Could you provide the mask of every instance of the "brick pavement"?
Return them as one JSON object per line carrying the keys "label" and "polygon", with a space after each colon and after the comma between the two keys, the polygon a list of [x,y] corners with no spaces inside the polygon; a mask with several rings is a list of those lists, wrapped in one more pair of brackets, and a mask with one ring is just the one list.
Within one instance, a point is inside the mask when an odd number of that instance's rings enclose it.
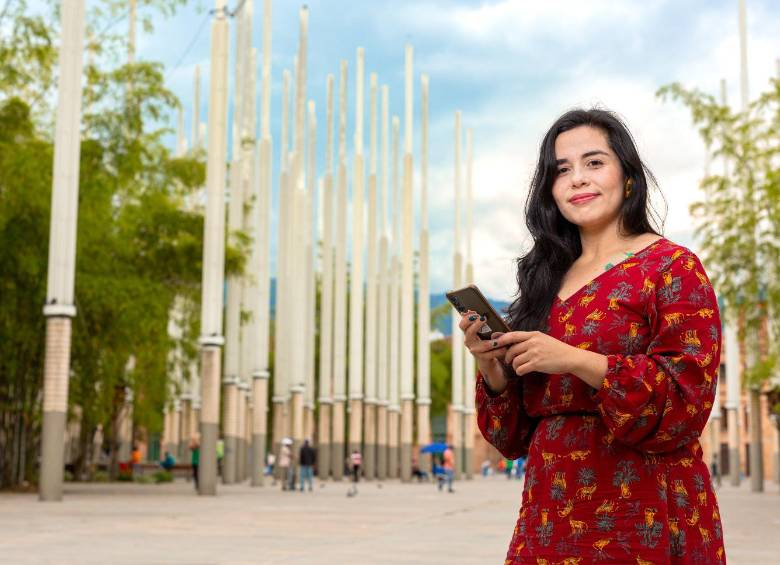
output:
{"label": "brick pavement", "polygon": [[[501,564],[519,506],[521,482],[494,477],[456,484],[456,493],[439,492],[431,484],[367,483],[362,483],[358,497],[346,498],[347,483],[329,483],[312,493],[284,492],[269,486],[254,490],[247,485],[220,486],[218,497],[196,497],[189,482],[161,485],[105,484],[67,484],[63,503],[39,503],[36,495],[0,494],[0,563],[169,564],[365,564],[443,563],[447,564]],[[725,485],[719,492],[729,564],[769,565],[780,562],[780,499],[776,485],[768,484],[769,493],[753,495],[745,482],[739,491]]]}

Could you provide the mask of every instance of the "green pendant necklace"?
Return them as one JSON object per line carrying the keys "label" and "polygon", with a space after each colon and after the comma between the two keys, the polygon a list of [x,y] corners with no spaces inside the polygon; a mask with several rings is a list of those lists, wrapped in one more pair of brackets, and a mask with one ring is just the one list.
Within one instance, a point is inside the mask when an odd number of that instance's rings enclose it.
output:
{"label": "green pendant necklace", "polygon": [[[614,265],[614,264],[610,262],[605,265],[604,269],[605,271],[610,269],[615,266]],[[626,259],[630,258],[634,256],[634,252],[624,252],[624,254]],[[624,258],[621,262],[625,260]]]}

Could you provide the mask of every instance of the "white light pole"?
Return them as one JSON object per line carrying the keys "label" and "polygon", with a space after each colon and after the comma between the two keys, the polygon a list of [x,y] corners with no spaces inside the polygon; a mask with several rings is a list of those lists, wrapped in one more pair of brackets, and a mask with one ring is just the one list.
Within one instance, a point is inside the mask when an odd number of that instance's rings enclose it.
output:
{"label": "white light pole", "polygon": [[199,493],[206,495],[216,495],[217,462],[216,445],[218,435],[221,370],[221,350],[224,340],[222,333],[222,299],[224,276],[224,207],[226,144],[228,29],[225,0],[216,0],[214,20],[212,24],[212,45],[208,128],[207,197],[204,227],[204,249],[202,295],[201,332],[200,342],[201,346],[202,395],[201,414],[201,451],[199,471]]}
{"label": "white light pole", "polygon": [[[431,441],[430,426],[430,341],[429,337],[430,325],[429,255],[428,246],[429,233],[428,228],[428,207],[427,203],[429,124],[429,77],[425,73],[421,77],[421,153],[420,158],[421,178],[419,262],[418,335],[417,366],[417,438],[418,450]],[[430,458],[419,454],[418,463],[422,471],[427,472],[431,471]]]}
{"label": "white light pole", "polygon": [[303,437],[312,441],[315,429],[314,423],[315,403],[315,338],[316,300],[315,257],[314,253],[317,222],[314,214],[316,203],[316,132],[317,128],[315,106],[314,100],[308,102],[308,138],[305,213],[302,225],[305,232],[305,280],[306,286],[305,309],[305,359],[304,428]]}
{"label": "white light pole", "polygon": [[[464,351],[464,415],[463,419],[464,425],[464,462],[466,479],[472,479],[472,457],[476,427],[475,411],[475,382],[476,370],[474,357]],[[472,218],[473,204],[473,198],[472,171],[473,167],[472,138],[472,131],[469,127],[466,131],[466,194],[465,203],[466,225],[465,284],[474,283],[474,269],[472,259],[472,248],[473,226]]]}
{"label": "white light pole", "polygon": [[[452,318],[452,398],[450,410],[451,434],[456,463],[454,473],[454,479],[460,479],[464,461],[463,446],[463,377],[464,357],[460,337],[462,333],[459,327],[459,317],[453,313]],[[454,222],[454,263],[453,284],[454,288],[460,288],[463,283],[463,265],[461,237],[461,112],[456,110],[454,139],[455,153],[454,192],[455,217]]]}
{"label": "white light pole", "polygon": [[401,477],[403,481],[411,481],[411,466],[413,435],[414,391],[413,378],[414,352],[414,304],[413,225],[414,221],[413,196],[413,47],[407,44],[405,52],[405,115],[404,138],[404,160],[402,210],[401,293],[401,323],[400,327],[401,349]]}
{"label": "white light pole", "polygon": [[349,392],[350,408],[349,431],[349,451],[360,450],[362,442],[363,356],[364,322],[363,285],[364,278],[363,269],[363,237],[365,220],[364,201],[363,125],[364,63],[364,48],[358,48],[357,53],[356,78],[356,93],[353,172],[352,187],[352,247],[351,260],[349,326]]}
{"label": "white light pole", "polygon": [[[225,354],[223,387],[224,391],[223,429],[224,439],[224,454],[222,479],[225,484],[231,484],[239,480],[240,405],[239,385],[241,381],[241,328],[242,292],[243,282],[238,275],[230,275],[227,281],[227,306],[225,316]],[[232,134],[232,162],[230,168],[230,186],[228,210],[228,236],[233,244],[238,244],[239,232],[244,231],[244,186],[243,180],[245,152],[241,149],[244,114],[246,109],[243,102],[249,53],[245,50],[245,38],[251,35],[251,20],[246,19],[246,11],[252,9],[252,0],[247,0],[241,4],[241,11],[237,16],[234,79],[234,96]]]}
{"label": "white light pole", "polygon": [[334,197],[333,188],[333,118],[334,98],[333,94],[334,79],[333,75],[328,75],[326,81],[326,169],[321,191],[321,207],[323,216],[322,287],[320,343],[320,370],[318,442],[318,472],[321,479],[326,479],[330,473],[331,440],[332,436],[331,415],[333,404],[334,385],[333,380],[333,339],[334,257],[333,232]]}
{"label": "white light pole", "polygon": [[366,336],[365,367],[365,390],[366,394],[364,416],[365,434],[364,439],[365,443],[364,472],[366,479],[373,479],[376,475],[376,428],[378,327],[378,269],[377,208],[377,75],[373,72],[370,76],[370,151],[368,193],[369,208],[368,217],[367,261]]}
{"label": "white light pole", "polygon": [[[288,235],[292,217],[290,211],[292,198],[289,189],[289,136],[290,74],[288,70],[284,70],[282,84],[282,118],[280,142],[279,210],[276,291],[275,326],[274,333],[275,345],[274,349],[275,357],[273,404],[273,449],[278,459],[280,455],[281,441],[288,433],[287,416],[288,385],[290,368],[287,353],[289,340],[284,337],[288,334],[290,323],[289,309],[287,307],[291,281],[289,266],[291,254],[288,243]],[[278,314],[282,312],[289,313],[284,316]]]}
{"label": "white light pole", "polygon": [[339,102],[339,143],[338,158],[335,263],[334,320],[334,345],[333,362],[334,382],[331,467],[334,480],[341,480],[343,476],[344,460],[345,403],[346,399],[346,299],[347,289],[346,266],[346,254],[347,236],[346,232],[347,214],[346,132],[347,61],[342,60],[340,67]]}
{"label": "white light pole", "polygon": [[389,142],[389,110],[388,105],[389,91],[387,85],[383,85],[381,91],[381,167],[379,209],[380,222],[379,263],[379,314],[377,322],[381,325],[378,334],[378,367],[377,382],[378,396],[376,420],[377,424],[377,478],[382,481],[387,477],[388,467],[388,433],[389,429],[388,412],[389,398],[388,394],[390,346],[389,332],[390,318],[390,274],[388,220],[387,207]]}
{"label": "white light pole", "polygon": [[392,185],[393,205],[392,209],[393,223],[390,280],[389,284],[390,290],[390,373],[388,381],[389,391],[388,396],[389,400],[388,465],[388,474],[390,478],[398,478],[400,469],[400,422],[401,418],[400,395],[401,380],[400,375],[400,310],[401,306],[400,293],[400,239],[401,235],[400,214],[401,192],[399,186],[399,150],[400,122],[397,116],[392,117]]}
{"label": "white light pole", "polygon": [[256,345],[251,367],[253,408],[252,415],[252,458],[251,481],[252,486],[262,486],[265,464],[267,427],[269,366],[270,286],[270,238],[269,233],[271,201],[272,157],[272,140],[270,130],[271,60],[272,18],[272,0],[265,0],[263,22],[263,53],[261,107],[261,136],[259,150],[259,180],[252,188],[257,191],[257,199],[255,219],[258,222],[254,237],[253,255],[250,261],[252,270],[257,278],[257,287],[254,292],[257,297],[257,302],[253,314],[256,336],[252,341]]}
{"label": "white light pole", "polygon": [[43,310],[46,322],[41,463],[39,494],[41,501],[62,501],[64,451],[63,440],[67,417],[72,318],[76,315],[74,291],[80,148],[81,93],[84,33],[84,0],[74,0],[61,3],[61,40],[59,60],[58,99],[55,134],[47,289],[46,303]]}

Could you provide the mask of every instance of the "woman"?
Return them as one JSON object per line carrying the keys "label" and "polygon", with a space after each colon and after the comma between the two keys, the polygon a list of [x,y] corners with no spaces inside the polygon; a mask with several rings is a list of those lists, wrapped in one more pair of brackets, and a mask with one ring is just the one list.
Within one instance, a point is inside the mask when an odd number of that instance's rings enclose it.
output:
{"label": "woman", "polygon": [[461,321],[466,345],[479,363],[476,393],[479,426],[485,438],[509,459],[528,456],[521,508],[505,563],[725,563],[722,529],[717,504],[698,440],[712,407],[719,364],[721,329],[716,298],[703,267],[694,253],[658,235],[648,220],[648,185],[655,180],[641,161],[629,132],[616,116],[605,110],[574,110],[558,119],[544,138],[526,206],[526,222],[535,244],[517,263],[518,297],[509,309],[509,324],[513,331],[482,342],[476,335],[481,323],[475,312],[467,312]]}

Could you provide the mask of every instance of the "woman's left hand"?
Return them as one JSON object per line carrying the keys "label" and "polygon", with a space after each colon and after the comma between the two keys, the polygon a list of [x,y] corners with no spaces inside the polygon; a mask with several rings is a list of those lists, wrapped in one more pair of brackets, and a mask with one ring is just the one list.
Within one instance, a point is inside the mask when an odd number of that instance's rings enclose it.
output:
{"label": "woman's left hand", "polygon": [[550,374],[561,374],[571,372],[579,355],[582,351],[544,333],[537,331],[528,332],[522,331],[512,331],[504,334],[492,341],[493,348],[509,347],[504,360],[506,364],[511,366],[518,376],[534,372]]}

